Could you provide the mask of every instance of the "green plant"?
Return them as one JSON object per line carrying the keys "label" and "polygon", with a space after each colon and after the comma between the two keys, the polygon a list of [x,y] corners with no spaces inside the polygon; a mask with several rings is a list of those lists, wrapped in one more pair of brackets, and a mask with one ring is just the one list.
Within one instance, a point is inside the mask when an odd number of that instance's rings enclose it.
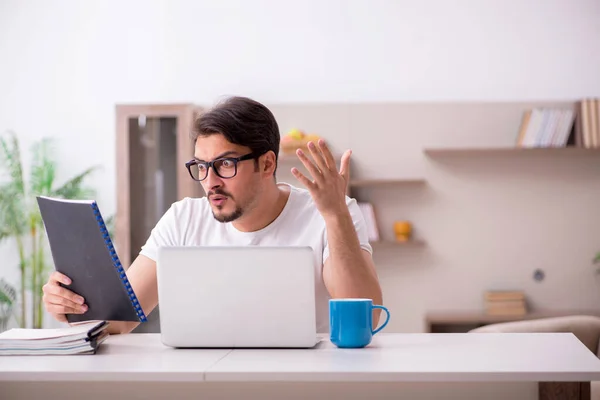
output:
{"label": "green plant", "polygon": [[9,320],[12,315],[14,305],[16,301],[16,289],[11,285],[3,279],[0,279],[0,332],[5,330]]}
{"label": "green plant", "polygon": [[[596,264],[600,264],[600,252],[598,252],[593,260],[593,263]],[[596,273],[599,274],[600,274],[600,265],[598,265],[596,269]]]}
{"label": "green plant", "polygon": [[41,328],[43,319],[42,286],[46,281],[49,268],[46,258],[47,239],[37,204],[36,196],[40,195],[71,199],[82,198],[89,198],[96,195],[93,190],[84,186],[84,180],[98,167],[91,167],[67,181],[59,187],[55,187],[55,175],[57,164],[53,157],[52,140],[45,138],[35,143],[31,149],[31,162],[28,181],[24,179],[22,158],[18,138],[10,131],[7,137],[0,138],[0,241],[12,239],[16,244],[19,256],[20,286],[20,315],[18,319],[20,327],[26,327],[28,318],[26,297],[28,290],[31,294],[30,317],[34,328]]}

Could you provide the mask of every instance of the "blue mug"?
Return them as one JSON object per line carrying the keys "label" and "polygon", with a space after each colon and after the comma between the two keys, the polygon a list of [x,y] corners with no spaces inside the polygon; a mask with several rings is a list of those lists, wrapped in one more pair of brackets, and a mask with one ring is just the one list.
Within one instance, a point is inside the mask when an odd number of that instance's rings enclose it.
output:
{"label": "blue mug", "polygon": [[[372,299],[341,298],[339,299],[329,299],[329,306],[330,334],[330,339],[337,347],[344,348],[359,348],[364,347],[371,343],[373,336],[384,328],[388,323],[390,318],[390,314],[387,308],[383,306],[373,304]],[[386,312],[387,316],[383,324],[378,329],[373,329],[372,322],[372,317],[373,309],[381,309]]]}

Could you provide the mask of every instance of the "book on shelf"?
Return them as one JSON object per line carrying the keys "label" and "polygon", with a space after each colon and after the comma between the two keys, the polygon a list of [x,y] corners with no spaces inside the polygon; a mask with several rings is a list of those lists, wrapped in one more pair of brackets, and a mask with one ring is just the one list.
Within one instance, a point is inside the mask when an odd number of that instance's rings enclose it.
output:
{"label": "book on shelf", "polygon": [[484,305],[486,314],[491,315],[525,315],[527,311],[525,295],[522,291],[486,291],[484,294]]}
{"label": "book on shelf", "polygon": [[549,108],[534,108],[524,112],[517,140],[517,147],[529,148],[530,147],[565,147],[571,135],[575,118],[575,112],[571,109]]}
{"label": "book on shelf", "polygon": [[380,237],[375,215],[374,206],[370,203],[362,202],[358,202],[359,208],[365,220],[366,225],[369,239],[370,242],[375,242],[379,241]]}
{"label": "book on shelf", "polygon": [[109,322],[105,321],[90,321],[74,324],[65,328],[47,329],[37,329],[16,328],[10,329],[0,334],[0,355],[64,355],[87,354],[95,354],[100,345],[104,342],[109,335],[107,329]]}
{"label": "book on shelf", "polygon": [[526,110],[523,114],[516,142],[516,147],[525,148],[565,147],[569,146],[587,148],[600,148],[600,98],[585,98],[575,103],[575,108],[563,108],[541,107]]}
{"label": "book on shelf", "polygon": [[577,111],[579,117],[576,122],[576,138],[579,146],[586,148],[600,148],[600,98],[586,98],[577,103]]}

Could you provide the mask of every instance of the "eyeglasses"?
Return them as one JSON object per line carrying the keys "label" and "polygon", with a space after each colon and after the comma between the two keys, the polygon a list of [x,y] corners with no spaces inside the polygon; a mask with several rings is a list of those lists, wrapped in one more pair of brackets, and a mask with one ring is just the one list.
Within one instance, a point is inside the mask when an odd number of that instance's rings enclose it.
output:
{"label": "eyeglasses", "polygon": [[203,181],[208,175],[209,168],[212,167],[217,175],[222,178],[225,179],[233,178],[237,173],[237,166],[238,162],[256,158],[255,152],[238,157],[221,158],[211,161],[204,162],[193,159],[187,162],[185,165],[192,179],[196,181]]}

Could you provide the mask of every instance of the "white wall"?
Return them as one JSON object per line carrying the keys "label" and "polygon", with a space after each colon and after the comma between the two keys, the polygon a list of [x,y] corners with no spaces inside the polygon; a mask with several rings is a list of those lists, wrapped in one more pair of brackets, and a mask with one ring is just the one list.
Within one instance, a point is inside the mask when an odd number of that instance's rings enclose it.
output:
{"label": "white wall", "polygon": [[[96,163],[105,167],[91,183],[99,189],[98,202],[107,215],[115,210],[114,103],[189,102],[208,105],[223,95],[236,94],[248,95],[266,103],[297,102],[342,102],[576,99],[585,96],[600,96],[600,53],[596,51],[600,38],[600,3],[594,0],[514,1],[433,1],[252,1],[40,1],[6,0],[0,2],[0,132],[10,128],[18,133],[25,148],[41,135],[57,138],[57,156],[60,160],[59,181]],[[16,253],[7,245],[0,245],[0,274],[16,282]],[[401,327],[409,331],[421,328],[413,323]]]}

